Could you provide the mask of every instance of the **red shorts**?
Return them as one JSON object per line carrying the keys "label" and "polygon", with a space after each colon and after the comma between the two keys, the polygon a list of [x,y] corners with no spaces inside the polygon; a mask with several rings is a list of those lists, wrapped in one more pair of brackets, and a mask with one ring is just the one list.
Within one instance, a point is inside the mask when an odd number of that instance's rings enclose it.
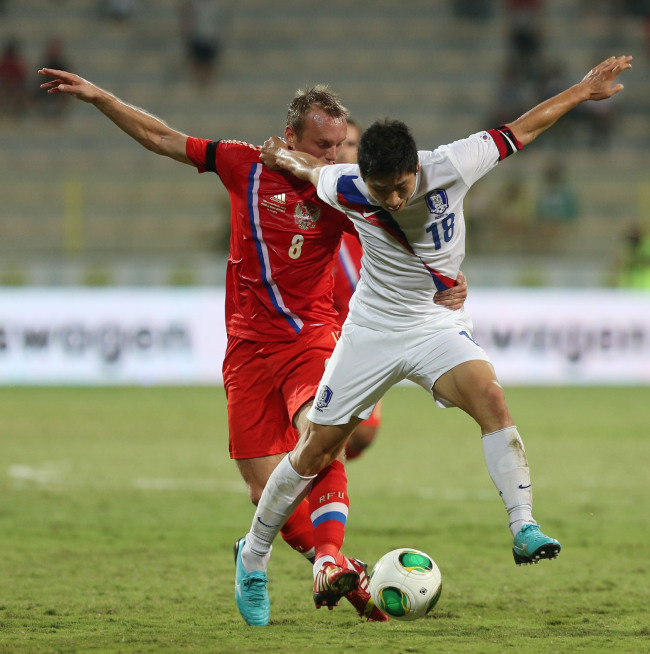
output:
{"label": "red shorts", "polygon": [[299,409],[314,398],[327,360],[330,356],[340,333],[336,324],[316,327],[304,328],[294,342],[253,342],[233,337],[229,337],[223,365],[223,375],[228,407],[230,457],[234,459],[257,458],[291,451],[297,442],[299,436],[291,421]]}

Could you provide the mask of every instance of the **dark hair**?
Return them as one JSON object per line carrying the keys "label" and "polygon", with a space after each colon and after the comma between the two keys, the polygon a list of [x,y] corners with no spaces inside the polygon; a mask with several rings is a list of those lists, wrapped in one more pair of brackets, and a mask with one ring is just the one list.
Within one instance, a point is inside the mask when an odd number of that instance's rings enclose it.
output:
{"label": "dark hair", "polygon": [[362,135],[359,143],[358,162],[362,178],[382,176],[398,173],[416,173],[418,166],[418,152],[414,139],[409,129],[403,122],[386,118],[371,125]]}
{"label": "dark hair", "polygon": [[347,109],[341,104],[339,97],[336,93],[332,92],[327,85],[318,84],[312,87],[298,90],[288,108],[287,121],[287,125],[291,127],[296,136],[300,138],[304,130],[305,119],[311,108],[315,106],[319,108],[332,118],[347,118],[349,113]]}

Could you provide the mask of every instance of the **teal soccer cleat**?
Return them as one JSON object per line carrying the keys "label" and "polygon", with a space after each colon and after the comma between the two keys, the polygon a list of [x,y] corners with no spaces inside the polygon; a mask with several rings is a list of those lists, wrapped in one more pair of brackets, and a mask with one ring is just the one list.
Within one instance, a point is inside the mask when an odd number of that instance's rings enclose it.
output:
{"label": "teal soccer cleat", "polygon": [[561,549],[560,543],[556,540],[547,536],[541,532],[538,525],[532,524],[525,524],[514,538],[513,549],[513,554],[515,562],[517,566],[533,563],[537,563],[542,559],[553,559],[557,557]]}
{"label": "teal soccer cleat", "polygon": [[270,602],[267,590],[268,581],[266,572],[260,571],[254,571],[248,574],[244,569],[241,559],[241,554],[246,538],[241,538],[235,543],[234,550],[236,573],[235,596],[238,609],[247,624],[254,626],[267,626],[270,618]]}

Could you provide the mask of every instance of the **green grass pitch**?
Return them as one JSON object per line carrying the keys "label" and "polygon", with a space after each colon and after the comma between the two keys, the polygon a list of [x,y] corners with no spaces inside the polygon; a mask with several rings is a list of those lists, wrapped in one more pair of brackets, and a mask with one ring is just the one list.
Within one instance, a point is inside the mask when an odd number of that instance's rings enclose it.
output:
{"label": "green grass pitch", "polygon": [[505,512],[484,467],[479,433],[472,421],[458,410],[439,410],[420,388],[397,387],[387,395],[380,438],[363,458],[347,465],[351,506],[344,551],[372,563],[392,547],[409,546],[431,553],[441,569],[444,583],[441,600],[429,618],[412,623],[362,623],[346,601],[332,612],[312,608],[310,565],[278,540],[269,568],[272,617],[268,628],[247,628],[234,605],[232,543],[246,531],[253,512],[242,482],[228,457],[225,399],[221,388],[5,388],[1,390],[0,479],[0,652],[355,652],[650,652],[649,506],[650,392],[648,388],[511,388],[506,394],[529,454],[535,494],[535,515],[545,531],[563,543],[560,559],[518,569],[514,564]]}

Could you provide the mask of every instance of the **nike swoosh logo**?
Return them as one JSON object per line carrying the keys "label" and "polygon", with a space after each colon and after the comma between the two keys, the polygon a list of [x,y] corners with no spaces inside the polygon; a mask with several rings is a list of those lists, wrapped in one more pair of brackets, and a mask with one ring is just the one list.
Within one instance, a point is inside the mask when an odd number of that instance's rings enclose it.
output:
{"label": "nike swoosh logo", "polygon": [[281,525],[269,525],[263,522],[259,516],[257,519],[259,523],[263,525],[264,527],[271,528],[281,527]]}
{"label": "nike swoosh logo", "polygon": [[531,484],[530,484],[526,486],[524,486],[520,484],[518,487],[520,488],[518,489],[526,489],[531,487],[533,485]]}
{"label": "nike swoosh logo", "polygon": [[376,211],[370,212],[363,211],[361,214],[363,218],[368,218],[373,216],[377,214],[378,213],[377,209]]}

